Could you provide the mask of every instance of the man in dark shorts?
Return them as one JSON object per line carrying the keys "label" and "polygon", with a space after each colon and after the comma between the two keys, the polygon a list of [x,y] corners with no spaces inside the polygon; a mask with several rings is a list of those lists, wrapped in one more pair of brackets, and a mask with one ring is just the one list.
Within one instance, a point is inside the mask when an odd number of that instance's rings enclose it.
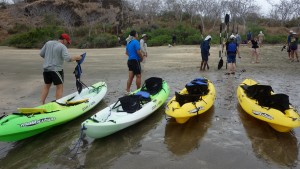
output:
{"label": "man in dark shorts", "polygon": [[236,42],[235,40],[235,36],[233,35],[231,35],[228,42],[226,42],[227,61],[228,67],[228,72],[224,74],[226,75],[235,74],[236,66],[236,54],[238,54],[238,57],[241,58],[240,55],[239,50],[239,46]]}
{"label": "man in dark shorts", "polygon": [[71,42],[71,40],[68,34],[61,34],[59,38],[59,40],[53,40],[46,42],[46,43],[43,47],[40,52],[40,57],[44,58],[43,69],[44,84],[42,88],[41,95],[41,103],[44,104],[50,88],[52,83],[56,86],[56,95],[55,93],[56,100],[61,98],[63,94],[63,86],[64,78],[63,65],[64,61],[68,61],[69,62],[77,60],[79,60],[83,57],[79,56],[70,56],[68,52],[67,47]]}
{"label": "man in dark shorts", "polygon": [[201,44],[201,55],[202,59],[200,67],[200,71],[203,70],[205,70],[206,67],[206,65],[209,70],[208,63],[208,58],[210,54],[209,52],[210,48],[210,45],[211,37],[212,36],[208,35]]}
{"label": "man in dark shorts", "polygon": [[127,82],[126,92],[125,95],[129,95],[131,86],[134,76],[136,76],[136,86],[138,90],[141,86],[141,67],[140,62],[143,61],[143,55],[142,55],[139,41],[137,40],[138,36],[138,33],[134,30],[133,29],[130,33],[130,35],[127,39],[126,54],[128,56],[128,60],[127,64],[129,69],[129,74]]}

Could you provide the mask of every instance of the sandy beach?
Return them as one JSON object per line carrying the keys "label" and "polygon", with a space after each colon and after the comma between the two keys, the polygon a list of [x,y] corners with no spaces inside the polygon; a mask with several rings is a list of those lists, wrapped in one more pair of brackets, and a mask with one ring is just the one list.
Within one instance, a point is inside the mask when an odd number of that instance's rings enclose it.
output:
{"label": "sandy beach", "polygon": [[[277,133],[265,123],[257,120],[245,113],[238,103],[236,96],[237,86],[246,78],[251,78],[262,84],[270,84],[275,92],[289,94],[290,102],[300,111],[300,75],[300,62],[289,62],[286,51],[281,51],[282,46],[265,46],[260,49],[260,63],[253,64],[248,46],[240,47],[242,59],[237,62],[237,75],[223,75],[226,73],[225,64],[221,70],[217,69],[219,58],[219,51],[218,46],[212,46],[209,61],[210,70],[198,71],[201,59],[199,46],[179,46],[171,47],[163,46],[159,47],[149,47],[149,56],[146,61],[142,75],[143,80],[153,76],[160,77],[167,81],[171,90],[168,101],[174,96],[175,91],[179,91],[190,81],[198,77],[206,77],[214,83],[217,91],[214,107],[204,114],[191,119],[185,124],[181,125],[165,115],[163,106],[145,120],[133,126],[105,138],[96,140],[86,137],[77,151],[72,150],[80,135],[80,124],[87,118],[114,102],[124,94],[128,75],[127,60],[124,47],[101,49],[69,49],[70,54],[88,53],[86,59],[82,66],[83,71],[82,80],[87,85],[93,84],[99,81],[105,81],[108,86],[108,92],[103,101],[88,113],[66,124],[57,127],[38,135],[18,142],[10,143],[0,142],[0,169],[32,168],[71,169],[78,168],[145,169],[159,168],[216,169],[256,169],[300,168],[299,159],[300,127],[288,133]],[[15,112],[20,107],[33,107],[39,105],[41,87],[43,83],[42,74],[42,66],[43,60],[39,55],[39,49],[18,49],[7,47],[0,47],[0,92],[0,115]],[[77,90],[73,73],[75,62],[64,64],[65,79],[64,96]],[[52,87],[46,102],[54,100],[55,87]],[[133,84],[132,90],[137,89]],[[224,62],[227,59],[223,56]]]}

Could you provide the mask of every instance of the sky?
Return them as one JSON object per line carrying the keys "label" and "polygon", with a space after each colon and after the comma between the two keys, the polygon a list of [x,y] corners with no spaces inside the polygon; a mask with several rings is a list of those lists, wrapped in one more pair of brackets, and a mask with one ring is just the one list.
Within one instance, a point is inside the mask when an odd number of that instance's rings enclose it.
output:
{"label": "sky", "polygon": [[[256,0],[256,5],[260,6],[261,7],[261,11],[260,12],[265,15],[267,15],[271,9],[272,7],[267,1],[267,0]],[[281,0],[269,0],[272,4],[278,4],[280,1]]]}

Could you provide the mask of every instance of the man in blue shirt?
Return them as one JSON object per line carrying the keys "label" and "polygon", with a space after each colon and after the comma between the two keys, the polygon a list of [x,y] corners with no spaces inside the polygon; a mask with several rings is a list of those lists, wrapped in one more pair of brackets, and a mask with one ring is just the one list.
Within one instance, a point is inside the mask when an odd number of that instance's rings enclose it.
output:
{"label": "man in blue shirt", "polygon": [[139,41],[137,40],[138,36],[138,33],[134,30],[133,29],[130,33],[129,37],[125,40],[127,40],[126,51],[126,55],[128,56],[128,60],[127,64],[129,69],[129,74],[127,82],[126,94],[128,94],[130,93],[130,89],[134,76],[136,76],[136,86],[138,90],[141,86],[141,67],[140,62],[143,61],[143,55],[142,55]]}

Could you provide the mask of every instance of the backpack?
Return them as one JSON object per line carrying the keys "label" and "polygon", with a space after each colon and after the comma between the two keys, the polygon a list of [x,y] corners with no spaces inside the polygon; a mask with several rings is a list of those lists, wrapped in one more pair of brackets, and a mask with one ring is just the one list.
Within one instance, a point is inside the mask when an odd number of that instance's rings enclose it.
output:
{"label": "backpack", "polygon": [[227,47],[227,53],[234,53],[235,54],[237,50],[237,43],[233,42],[230,42]]}
{"label": "backpack", "polygon": [[197,78],[190,82],[191,83],[186,84],[185,88],[186,88],[189,94],[198,94],[202,95],[202,96],[207,94],[209,92],[208,87],[207,79],[201,78]]}
{"label": "backpack", "polygon": [[149,93],[151,94],[149,95],[154,95],[158,93],[159,93],[162,88],[163,80],[161,78],[155,77],[151,77],[147,79],[143,85],[141,89],[141,91],[145,91]]}

